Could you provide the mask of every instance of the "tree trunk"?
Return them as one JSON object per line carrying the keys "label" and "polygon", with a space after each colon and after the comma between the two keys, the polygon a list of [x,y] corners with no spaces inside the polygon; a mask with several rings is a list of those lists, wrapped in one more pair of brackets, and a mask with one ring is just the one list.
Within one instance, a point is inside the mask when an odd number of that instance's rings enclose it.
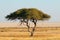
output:
{"label": "tree trunk", "polygon": [[33,36],[33,32],[32,31],[30,36],[32,37]]}
{"label": "tree trunk", "polygon": [[35,30],[37,20],[33,20],[34,26],[31,33],[31,35],[32,37]]}

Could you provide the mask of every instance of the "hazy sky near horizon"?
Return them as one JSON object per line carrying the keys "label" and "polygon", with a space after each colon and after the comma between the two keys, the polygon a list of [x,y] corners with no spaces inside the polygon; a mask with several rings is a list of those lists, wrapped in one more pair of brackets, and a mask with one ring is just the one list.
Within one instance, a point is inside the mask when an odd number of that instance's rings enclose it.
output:
{"label": "hazy sky near horizon", "polygon": [[5,16],[19,9],[24,8],[36,8],[43,11],[44,12],[50,15],[51,17],[49,21],[50,22],[60,22],[60,0],[0,0],[0,22],[8,22],[5,18]]}

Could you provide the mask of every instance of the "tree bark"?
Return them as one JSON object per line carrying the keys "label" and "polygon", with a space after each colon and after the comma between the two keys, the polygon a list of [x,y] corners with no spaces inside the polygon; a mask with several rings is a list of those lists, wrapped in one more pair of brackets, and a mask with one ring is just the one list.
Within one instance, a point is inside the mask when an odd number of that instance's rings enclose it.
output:
{"label": "tree bark", "polygon": [[33,19],[34,26],[31,33],[31,36],[33,36],[33,32],[34,33],[37,21],[38,20],[35,20]]}

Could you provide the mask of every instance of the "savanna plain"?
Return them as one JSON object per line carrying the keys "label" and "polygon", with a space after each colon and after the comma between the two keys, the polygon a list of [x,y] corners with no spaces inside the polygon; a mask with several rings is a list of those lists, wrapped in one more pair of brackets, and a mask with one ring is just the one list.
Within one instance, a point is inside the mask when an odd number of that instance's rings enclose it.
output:
{"label": "savanna plain", "polygon": [[[30,34],[31,33],[26,30],[28,30],[27,27],[2,27],[4,28],[0,28],[0,40],[60,40],[60,27],[36,27],[35,30],[34,34],[31,38]],[[31,27],[30,30],[32,29]]]}

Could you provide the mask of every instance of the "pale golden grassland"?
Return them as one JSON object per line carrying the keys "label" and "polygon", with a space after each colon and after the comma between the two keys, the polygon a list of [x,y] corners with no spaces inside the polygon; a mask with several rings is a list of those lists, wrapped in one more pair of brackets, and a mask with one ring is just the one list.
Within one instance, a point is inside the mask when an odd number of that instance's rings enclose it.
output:
{"label": "pale golden grassland", "polygon": [[[22,28],[18,27],[6,27],[8,28],[4,27],[6,28],[0,28],[0,40],[60,40],[60,27],[38,27],[34,28],[36,29],[34,33],[34,36],[32,37],[30,37],[30,33],[28,32],[26,27],[20,27]],[[31,29],[31,28],[30,27],[30,29]]]}

